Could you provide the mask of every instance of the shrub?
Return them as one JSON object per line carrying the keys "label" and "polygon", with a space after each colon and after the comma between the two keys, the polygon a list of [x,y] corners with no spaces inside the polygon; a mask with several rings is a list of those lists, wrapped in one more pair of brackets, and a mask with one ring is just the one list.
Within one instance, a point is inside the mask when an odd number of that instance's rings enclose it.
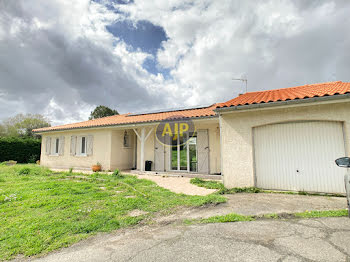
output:
{"label": "shrub", "polygon": [[18,175],[29,175],[31,173],[31,169],[28,167],[23,167],[17,171]]}
{"label": "shrub", "polygon": [[38,161],[38,156],[34,154],[30,156],[28,160],[28,163],[36,163],[37,159]]}
{"label": "shrub", "polygon": [[260,189],[255,187],[235,188],[228,189],[224,187],[224,186],[221,182],[215,181],[209,181],[197,178],[194,178],[190,180],[190,184],[191,183],[200,187],[202,187],[210,189],[216,189],[218,190],[217,193],[222,194],[226,194],[245,193],[259,193],[264,191]]}
{"label": "shrub", "polygon": [[28,165],[24,166],[20,165],[16,167],[13,167],[13,171],[14,170],[16,174],[21,175],[47,175],[51,173],[52,173],[49,169],[42,167],[34,165]]}
{"label": "shrub", "polygon": [[16,161],[19,163],[23,163],[34,162],[40,158],[41,146],[41,141],[37,139],[31,138],[4,137],[0,137],[0,162],[7,161],[11,159]]}
{"label": "shrub", "polygon": [[118,177],[122,177],[122,175],[119,169],[115,169],[115,170],[112,175]]}

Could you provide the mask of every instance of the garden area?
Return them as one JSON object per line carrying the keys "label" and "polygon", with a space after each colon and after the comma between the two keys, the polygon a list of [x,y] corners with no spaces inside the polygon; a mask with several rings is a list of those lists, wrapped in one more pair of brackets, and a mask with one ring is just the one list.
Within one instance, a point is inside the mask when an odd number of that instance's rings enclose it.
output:
{"label": "garden area", "polygon": [[200,206],[212,203],[225,202],[225,198],[216,194],[205,196],[191,196],[174,193],[158,186],[151,181],[121,174],[117,172],[111,175],[100,173],[95,173],[91,175],[67,172],[55,172],[34,164],[17,164],[10,167],[3,162],[0,166],[0,260],[12,259],[19,255],[30,256],[46,253],[59,248],[68,246],[80,240],[100,232],[109,232],[121,228],[135,225],[143,221],[151,221],[153,216],[160,213],[165,214],[173,212],[178,207]]}

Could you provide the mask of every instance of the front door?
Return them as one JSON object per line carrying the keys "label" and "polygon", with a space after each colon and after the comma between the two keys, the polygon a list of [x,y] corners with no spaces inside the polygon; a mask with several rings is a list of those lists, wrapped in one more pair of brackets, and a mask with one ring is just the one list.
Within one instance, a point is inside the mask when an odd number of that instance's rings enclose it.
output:
{"label": "front door", "polygon": [[[209,153],[208,134],[208,130],[199,130],[195,133],[186,133],[172,141],[172,145],[170,149],[170,155],[169,153],[170,163],[170,170],[204,173],[209,173]],[[188,141],[185,144],[184,141]],[[189,137],[189,139],[186,138]]]}

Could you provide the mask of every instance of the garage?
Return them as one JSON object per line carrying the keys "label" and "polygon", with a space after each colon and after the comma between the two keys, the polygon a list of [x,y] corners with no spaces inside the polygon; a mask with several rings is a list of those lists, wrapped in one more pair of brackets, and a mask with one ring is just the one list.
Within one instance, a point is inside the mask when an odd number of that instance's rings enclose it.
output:
{"label": "garage", "polygon": [[254,160],[255,182],[257,187],[268,189],[301,191],[335,193],[344,193],[344,171],[335,165],[334,160],[345,155],[345,149],[343,127],[343,123],[334,121],[308,121],[304,122],[292,122],[286,123],[265,125],[253,128]]}

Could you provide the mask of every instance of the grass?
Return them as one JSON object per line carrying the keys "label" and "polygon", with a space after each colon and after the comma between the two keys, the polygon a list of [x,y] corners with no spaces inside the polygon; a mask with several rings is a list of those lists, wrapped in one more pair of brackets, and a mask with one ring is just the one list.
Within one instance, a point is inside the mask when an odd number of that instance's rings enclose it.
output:
{"label": "grass", "polygon": [[188,225],[194,224],[217,223],[237,222],[244,221],[254,221],[264,219],[280,219],[303,218],[311,218],[334,217],[344,217],[348,216],[348,212],[345,208],[344,210],[337,210],[315,211],[307,211],[299,213],[283,213],[279,214],[275,213],[267,214],[256,216],[249,216],[232,213],[225,215],[213,216],[208,218],[202,219],[187,219],[183,222]]}
{"label": "grass", "polygon": [[300,213],[297,213],[293,214],[297,217],[302,218],[310,218],[329,217],[341,217],[348,216],[348,210],[346,209],[342,209],[344,210],[335,210],[317,211],[308,211]]}
{"label": "grass", "polygon": [[190,180],[190,184],[191,183],[200,187],[203,187],[209,189],[215,189],[219,190],[216,192],[219,194],[225,194],[244,193],[258,193],[262,192],[262,190],[258,188],[254,187],[236,188],[233,188],[229,189],[225,188],[223,184],[222,183],[217,181],[205,180],[197,178],[194,178]]}
{"label": "grass", "polygon": [[318,193],[314,193],[302,191],[297,192],[289,191],[282,191],[266,190],[254,187],[234,188],[232,188],[228,189],[224,187],[223,183],[216,181],[205,180],[197,178],[194,178],[190,180],[192,184],[209,189],[218,189],[217,193],[220,194],[225,194],[246,193],[267,193],[288,194],[298,195],[319,196],[328,196],[341,197],[345,197],[344,195],[340,194],[330,194],[324,193],[325,194]]}
{"label": "grass", "polygon": [[214,216],[208,218],[202,219],[187,219],[183,222],[186,224],[191,225],[189,224],[206,223],[223,223],[232,222],[247,221],[251,221],[256,220],[251,216],[240,215],[235,213],[229,213],[231,214]]}
{"label": "grass", "polygon": [[[116,176],[98,173],[90,175],[56,172],[34,165],[18,165],[12,166],[0,165],[0,260],[12,259],[18,255],[31,256],[48,252],[71,244],[99,232],[109,232],[120,228],[134,225],[158,212],[170,212],[180,206],[199,206],[211,203],[226,202],[225,198],[217,195],[199,196],[190,196],[173,193],[156,185],[154,182],[126,175]],[[135,217],[128,216],[129,212],[135,209],[145,211],[146,215]]]}

